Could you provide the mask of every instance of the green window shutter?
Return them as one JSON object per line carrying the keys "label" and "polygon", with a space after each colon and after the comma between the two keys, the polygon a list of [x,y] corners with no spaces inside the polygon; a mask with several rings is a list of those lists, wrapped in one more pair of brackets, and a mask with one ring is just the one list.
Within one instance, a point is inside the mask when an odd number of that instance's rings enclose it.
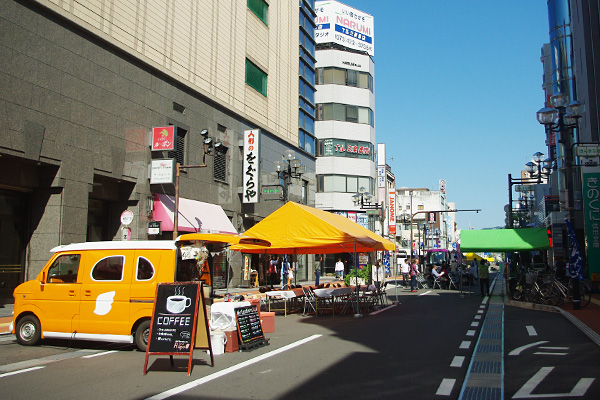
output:
{"label": "green window shutter", "polygon": [[264,96],[267,97],[267,74],[246,58],[246,83],[252,87]]}
{"label": "green window shutter", "polygon": [[250,10],[260,19],[268,26],[268,4],[263,0],[247,0],[247,5]]}

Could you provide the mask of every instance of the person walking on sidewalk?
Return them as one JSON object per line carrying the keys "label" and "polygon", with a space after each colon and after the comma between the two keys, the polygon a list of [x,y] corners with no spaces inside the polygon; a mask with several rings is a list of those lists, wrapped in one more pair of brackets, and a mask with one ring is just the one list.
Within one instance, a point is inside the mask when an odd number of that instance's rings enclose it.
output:
{"label": "person walking on sidewalk", "polygon": [[286,256],[285,254],[281,265],[281,285],[282,285],[281,289],[286,289],[288,285],[289,265],[287,258],[287,254]]}
{"label": "person walking on sidewalk", "polygon": [[405,261],[405,263],[401,264],[401,271],[403,279],[403,285],[405,288],[408,287],[408,283],[410,271],[410,265],[408,257]]}
{"label": "person walking on sidewalk", "polygon": [[489,278],[489,268],[487,264],[485,259],[481,259],[478,267],[478,271],[480,284],[481,296],[490,296],[489,285],[490,287]]}
{"label": "person walking on sidewalk", "polygon": [[380,289],[381,285],[381,284],[385,279],[384,274],[384,270],[381,264],[381,260],[377,260],[374,266],[373,265],[372,275],[372,279],[373,283],[378,290]]}
{"label": "person walking on sidewalk", "polygon": [[344,272],[345,267],[343,262],[342,262],[341,258],[338,258],[338,260],[335,265],[335,270],[336,278],[341,279],[343,278]]}
{"label": "person walking on sidewalk", "polygon": [[418,274],[418,272],[417,265],[413,262],[415,261],[411,259],[410,267],[411,285],[411,292],[417,292],[416,287],[417,287],[416,278]]}

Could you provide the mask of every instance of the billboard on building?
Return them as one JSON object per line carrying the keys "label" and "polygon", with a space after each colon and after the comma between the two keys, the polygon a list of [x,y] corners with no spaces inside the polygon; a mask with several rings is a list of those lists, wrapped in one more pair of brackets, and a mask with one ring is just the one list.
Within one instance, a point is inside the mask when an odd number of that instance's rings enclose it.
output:
{"label": "billboard on building", "polygon": [[373,16],[336,1],[316,1],[315,6],[316,17],[315,20],[316,27],[315,34],[315,41],[318,43],[328,43],[333,42],[352,49],[365,52],[371,56],[374,56],[374,20]]}
{"label": "billboard on building", "polygon": [[260,130],[256,129],[254,130],[248,130],[244,131],[243,176],[243,203],[258,203],[258,198],[260,181],[259,154],[259,148]]}
{"label": "billboard on building", "polygon": [[389,203],[388,201],[389,213],[388,211],[389,218],[388,231],[390,235],[395,235],[396,233],[396,194],[394,190],[390,190],[389,193]]}

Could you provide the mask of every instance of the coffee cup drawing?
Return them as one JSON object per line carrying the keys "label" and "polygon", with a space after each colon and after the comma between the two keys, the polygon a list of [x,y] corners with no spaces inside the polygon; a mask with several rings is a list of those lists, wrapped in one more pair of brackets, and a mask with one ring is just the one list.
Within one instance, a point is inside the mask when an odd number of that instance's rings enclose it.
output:
{"label": "coffee cup drawing", "polygon": [[173,314],[177,314],[182,313],[185,309],[191,305],[191,298],[181,295],[175,295],[167,297],[166,307],[167,311]]}

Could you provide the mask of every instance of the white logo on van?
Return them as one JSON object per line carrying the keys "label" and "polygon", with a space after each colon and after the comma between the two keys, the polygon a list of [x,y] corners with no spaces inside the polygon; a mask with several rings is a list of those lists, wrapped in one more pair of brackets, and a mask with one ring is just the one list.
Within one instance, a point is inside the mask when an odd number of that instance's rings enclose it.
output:
{"label": "white logo on van", "polygon": [[110,292],[103,293],[97,296],[96,302],[96,306],[94,312],[94,313],[98,315],[104,315],[108,314],[111,310],[114,297],[116,293],[114,290]]}

